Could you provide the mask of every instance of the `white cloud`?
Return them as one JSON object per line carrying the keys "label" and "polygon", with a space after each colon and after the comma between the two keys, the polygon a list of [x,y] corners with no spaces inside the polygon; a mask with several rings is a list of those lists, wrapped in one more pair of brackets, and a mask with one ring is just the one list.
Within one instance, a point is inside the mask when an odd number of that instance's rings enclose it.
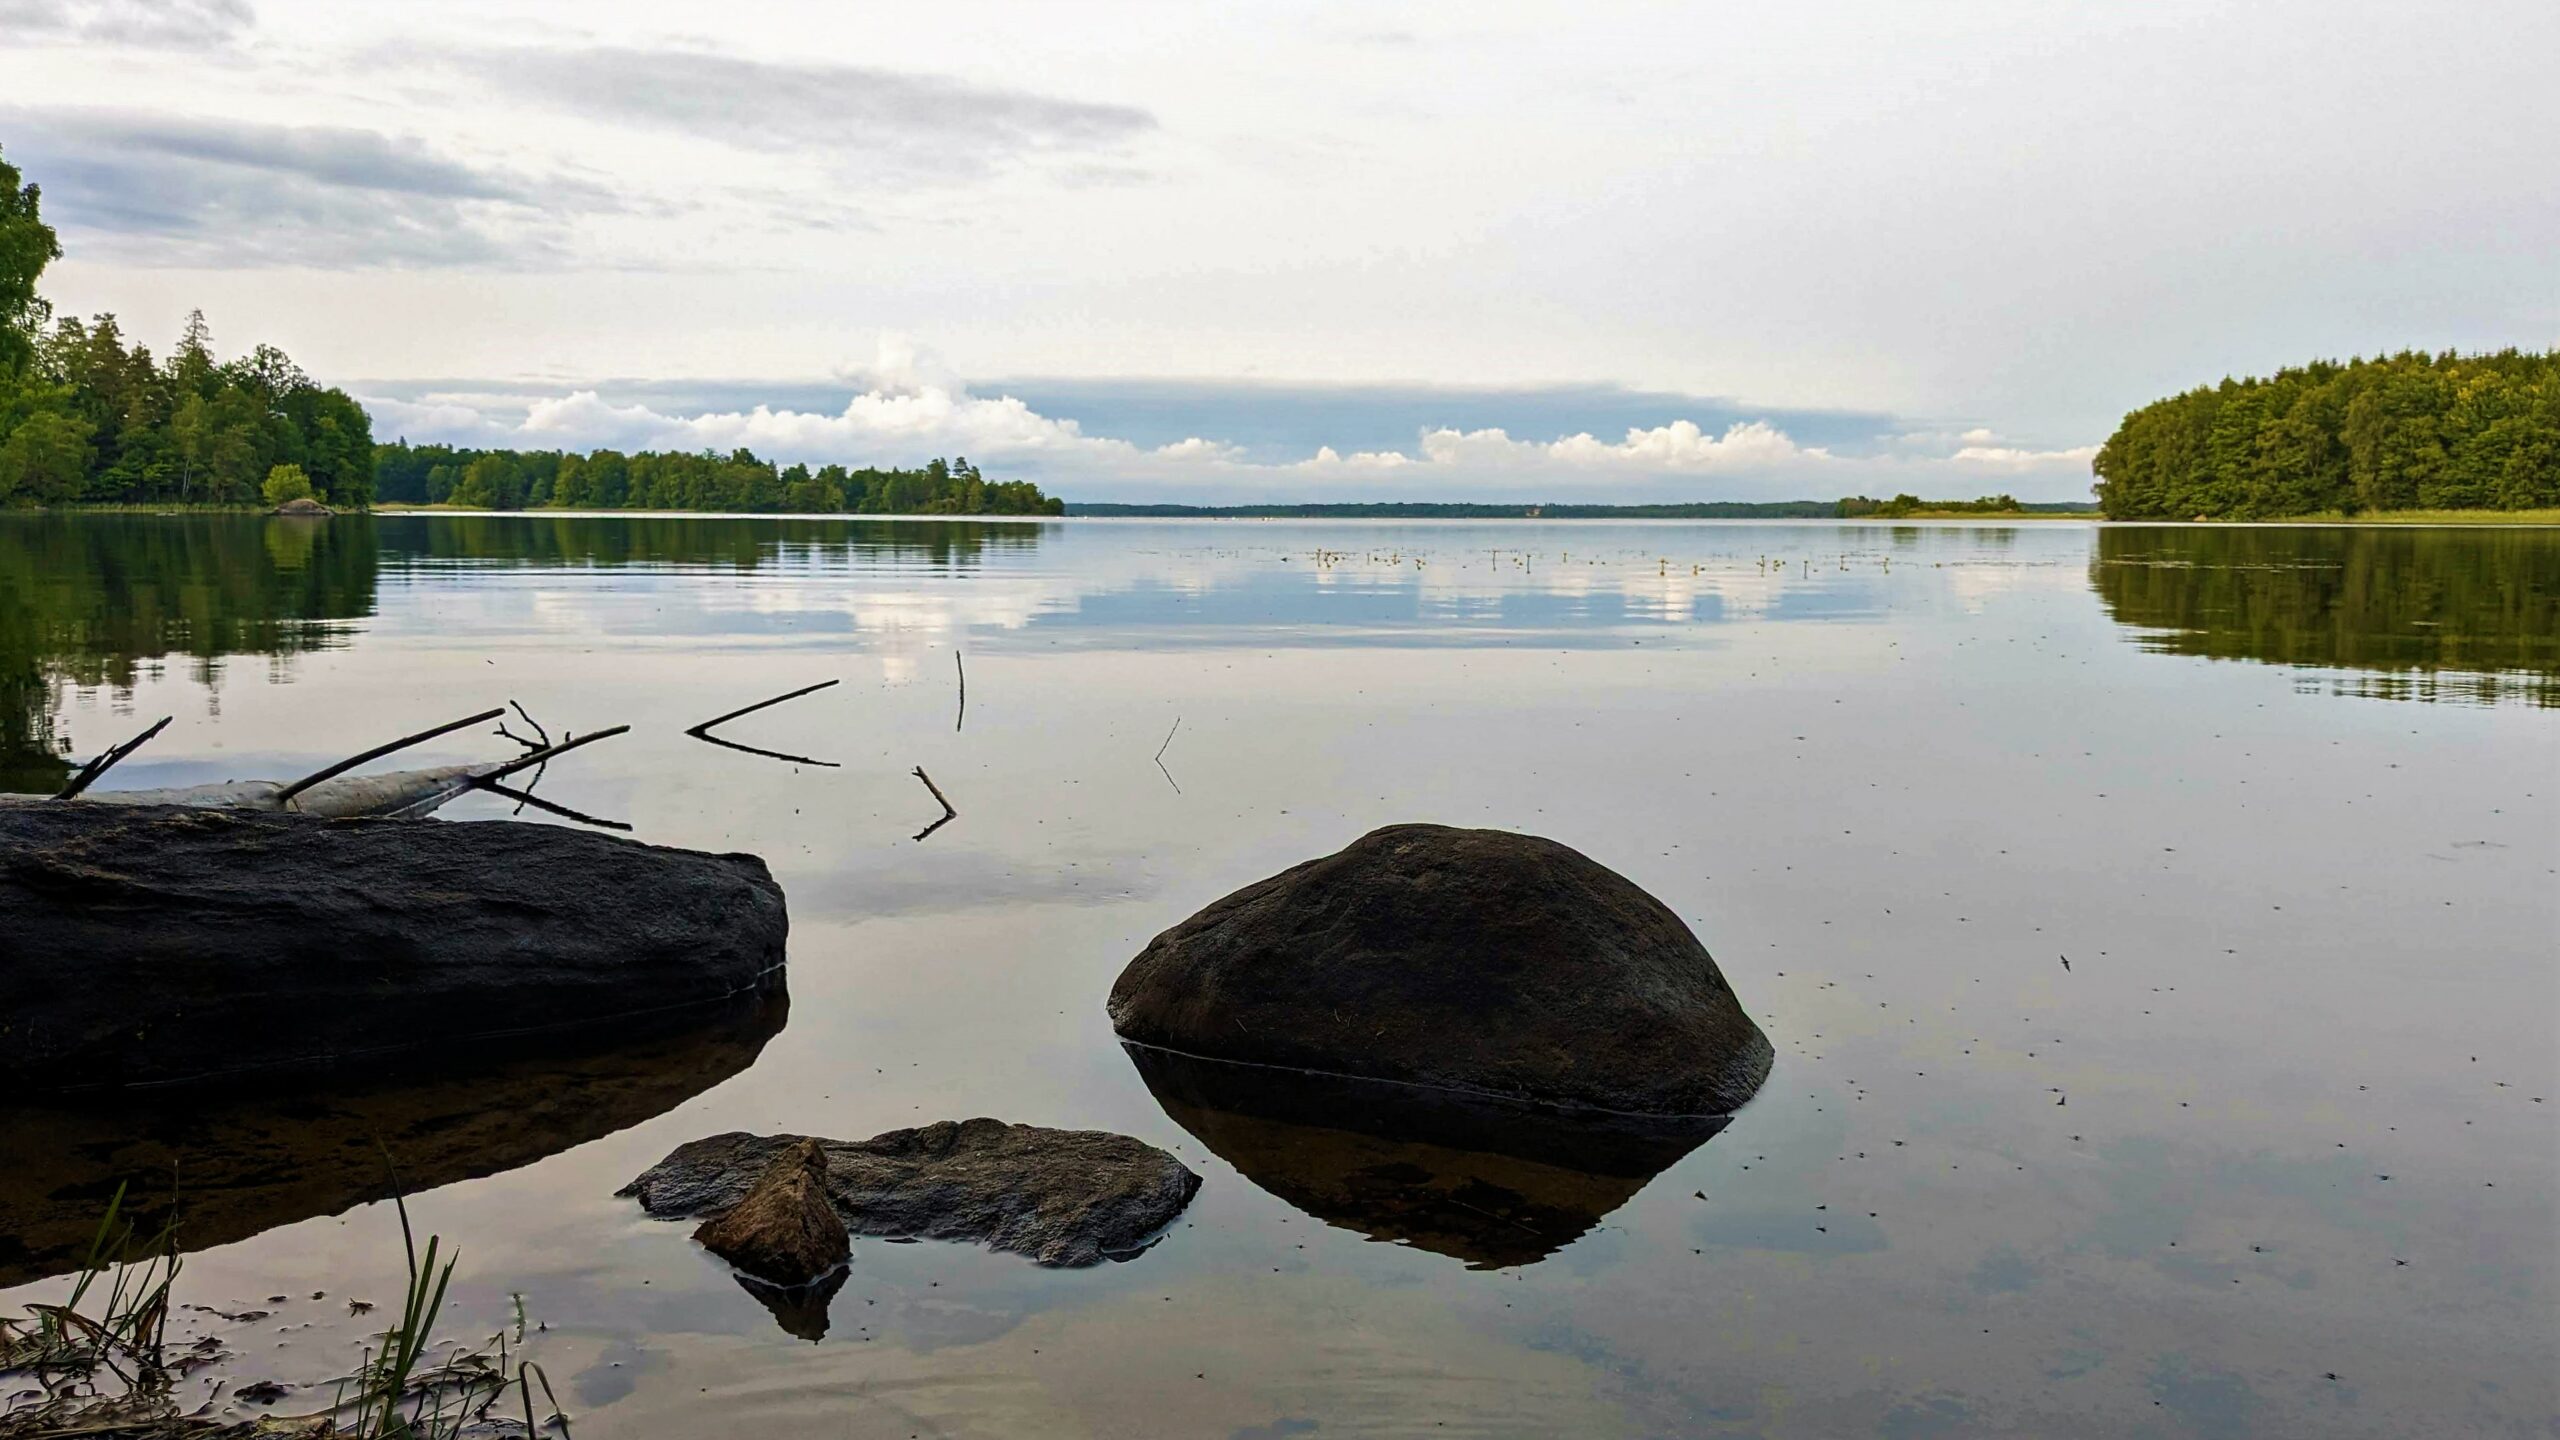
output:
{"label": "white cloud", "polygon": [[2026,470],[2068,465],[2087,465],[2097,454],[2098,446],[2088,445],[2063,449],[2042,450],[1994,444],[1972,443],[1959,448],[1948,458],[1956,464],[2008,470]]}
{"label": "white cloud", "polygon": [[1986,469],[2077,492],[2094,447],[2041,451],[2006,445],[1992,431],[1906,432],[1890,437],[1884,454],[1850,454],[1800,441],[1767,419],[1736,420],[1713,432],[1691,419],[1629,428],[1614,442],[1583,431],[1545,440],[1515,436],[1503,428],[1422,427],[1409,449],[1317,447],[1305,458],[1258,459],[1239,443],[1197,435],[1150,447],[1090,432],[1075,418],[1044,413],[1014,394],[980,395],[941,359],[905,336],[883,336],[868,361],[836,366],[837,377],[858,388],[837,411],[756,405],[681,413],[644,403],[617,403],[591,387],[549,396],[428,391],[413,399],[365,398],[380,437],[491,447],[752,452],[786,463],[904,466],[960,454],[1009,477],[1028,477],[1077,499],[1159,499],[1209,503],[1271,500],[1568,499],[1599,501],[1822,498],[1860,491],[1970,494]]}
{"label": "white cloud", "polygon": [[1448,428],[1429,429],[1420,435],[1419,455],[1393,451],[1362,451],[1343,455],[1326,446],[1295,468],[1312,471],[1401,471],[1424,466],[1477,473],[1521,470],[1683,473],[1698,474],[1830,460],[1829,450],[1801,445],[1765,421],[1736,422],[1714,436],[1692,421],[1680,420],[1658,427],[1629,429],[1623,442],[1604,442],[1585,432],[1546,442],[1514,438],[1502,427],[1464,431]]}
{"label": "white cloud", "polygon": [[255,25],[255,14],[246,0],[0,0],[0,33],[21,41],[56,41],[155,48],[190,48],[226,45],[240,38]]}

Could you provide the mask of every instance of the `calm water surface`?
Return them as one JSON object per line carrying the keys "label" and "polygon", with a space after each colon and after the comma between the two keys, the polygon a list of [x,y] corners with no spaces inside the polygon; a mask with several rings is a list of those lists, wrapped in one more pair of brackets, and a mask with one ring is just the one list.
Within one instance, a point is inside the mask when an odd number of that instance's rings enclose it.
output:
{"label": "calm water surface", "polygon": [[[47,1299],[118,1177],[180,1182],[192,1245],[180,1297],[250,1321],[188,1312],[234,1359],[188,1384],[342,1374],[364,1337],[345,1299],[395,1300],[398,1257],[373,1137],[404,1157],[419,1221],[463,1246],[452,1333],[488,1334],[524,1305],[581,1435],[2553,1436],[2560,1184],[2560,532],[1687,524],[878,523],[646,518],[193,519],[0,517],[0,789],[33,789],[163,713],[179,722],[114,776],[122,787],[287,776],[433,721],[515,699],[551,728],[635,727],[554,766],[540,793],[664,843],[763,854],[792,905],[789,1000],[622,1047],[539,1039],[454,1073],[250,1100],[0,1111],[0,1305]],[[1100,1008],[1113,976],[1152,934],[1245,882],[1404,819],[1521,828],[1582,848],[1688,916],[1780,1051],[1765,1091],[1707,1144],[1627,1155],[1330,1123],[1323,1104],[1244,1113],[1133,1066]],[[790,1335],[710,1257],[611,1192],[678,1142],[734,1127],[847,1136],[976,1115],[1130,1132],[1181,1155],[1207,1182],[1183,1220],[1134,1261],[1063,1273],[965,1246],[863,1242],[818,1343]],[[684,739],[685,725],[829,677],[845,682],[725,732],[839,768],[777,762]],[[506,741],[467,735],[411,763],[500,757]],[[960,815],[919,843],[938,808],[909,772],[923,765]]]}

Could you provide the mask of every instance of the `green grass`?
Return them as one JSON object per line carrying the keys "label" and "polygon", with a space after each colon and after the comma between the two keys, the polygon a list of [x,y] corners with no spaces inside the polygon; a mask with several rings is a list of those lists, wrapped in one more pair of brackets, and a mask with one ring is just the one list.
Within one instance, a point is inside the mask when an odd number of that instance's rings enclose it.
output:
{"label": "green grass", "polygon": [[[173,1440],[247,1433],[196,1414],[180,1414],[164,1355],[173,1283],[180,1268],[174,1219],[141,1245],[123,1209],[125,1189],[118,1186],[65,1303],[30,1305],[31,1322],[0,1319],[0,1394],[26,1380],[35,1385],[0,1407],[0,1435],[12,1440]],[[528,1435],[570,1430],[542,1367],[514,1355],[526,1329],[522,1296],[516,1297],[514,1334],[502,1331],[475,1347],[432,1341],[456,1265],[437,1236],[419,1250],[401,1194],[393,1187],[405,1258],[404,1295],[397,1315],[322,1411],[268,1419],[312,1440],[455,1440],[513,1402]],[[534,1393],[537,1383],[552,1414],[537,1421]],[[103,1387],[101,1371],[118,1383]]]}

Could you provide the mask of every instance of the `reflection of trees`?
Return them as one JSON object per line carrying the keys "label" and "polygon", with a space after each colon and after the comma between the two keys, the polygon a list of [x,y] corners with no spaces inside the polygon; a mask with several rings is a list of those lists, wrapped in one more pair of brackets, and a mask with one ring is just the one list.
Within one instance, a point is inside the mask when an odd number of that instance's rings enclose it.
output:
{"label": "reflection of trees", "polygon": [[383,516],[375,521],[385,562],[391,565],[484,562],[537,566],[678,565],[747,569],[794,558],[879,556],[948,566],[972,564],[988,552],[1036,547],[1048,527],[1037,524],[954,521],[715,518],[654,515],[614,516],[521,514],[479,517],[423,515]]}
{"label": "reflection of trees", "polygon": [[[1047,528],[1036,524],[625,516],[342,516],[324,523],[233,515],[41,514],[0,518],[0,792],[56,789],[68,774],[59,708],[65,688],[129,690],[144,670],[173,655],[192,658],[199,678],[210,684],[224,655],[283,656],[345,643],[350,621],[374,614],[378,570],[457,564],[588,566],[658,565],[737,568],[878,558],[954,567],[972,565],[991,552],[1035,547]],[[81,747],[94,751],[111,737],[82,735]]]}
{"label": "reflection of trees", "polygon": [[2152,651],[2372,672],[2350,687],[2355,693],[2398,698],[2486,701],[2520,697],[2542,706],[2560,706],[2560,534],[2529,529],[2358,528],[2164,528],[2102,529],[2090,572],[2093,587],[2116,622],[2148,631],[2140,643]]}
{"label": "reflection of trees", "polygon": [[240,652],[279,656],[340,644],[348,621],[372,613],[377,553],[370,524],[359,516],[316,522],[236,516],[36,515],[0,519],[0,791],[53,789],[66,772],[56,708],[64,687],[130,689],[142,669],[175,654],[193,658],[199,677],[210,683],[222,657]]}

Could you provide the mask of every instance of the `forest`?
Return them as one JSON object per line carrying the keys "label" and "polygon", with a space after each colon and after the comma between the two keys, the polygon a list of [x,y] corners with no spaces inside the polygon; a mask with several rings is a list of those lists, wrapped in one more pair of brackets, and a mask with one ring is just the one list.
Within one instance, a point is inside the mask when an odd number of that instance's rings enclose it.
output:
{"label": "forest", "polygon": [[302,495],[341,509],[368,509],[376,500],[506,510],[530,508],[947,515],[1055,515],[1063,508],[1028,481],[990,481],[965,458],[912,469],[778,466],[743,449],[732,454],[528,452],[375,443],[368,413],[342,389],[319,385],[272,345],[218,361],[203,314],[196,311],[164,358],[127,336],[114,314],[56,320],[37,287],[45,268],[63,254],[56,234],[41,216],[41,189],[0,155],[0,505],[270,505]]}
{"label": "forest", "polygon": [[2415,509],[2532,509],[2560,506],[2560,351],[2537,354],[2510,350],[2478,355],[2404,353],[2367,360],[2324,362],[2278,371],[2272,378],[2231,379],[2153,403],[2127,415],[2093,461],[2101,512],[2108,519],[2240,519]]}
{"label": "forest", "polygon": [[701,511],[814,514],[1031,516],[1063,514],[1063,504],[1027,481],[990,481],[966,459],[934,460],[918,469],[779,466],[742,449],[725,456],[682,452],[576,452],[485,450],[394,442],[374,447],[374,497],[385,503],[440,504],[491,510],[545,509]]}
{"label": "forest", "polygon": [[370,499],[373,445],[369,417],[346,392],[317,384],[280,351],[264,344],[231,361],[217,361],[201,311],[193,314],[165,358],[128,339],[113,314],[55,321],[36,287],[44,269],[62,254],[55,232],[42,219],[40,189],[0,156],[0,503],[75,504],[248,504],[298,493],[357,508]]}

